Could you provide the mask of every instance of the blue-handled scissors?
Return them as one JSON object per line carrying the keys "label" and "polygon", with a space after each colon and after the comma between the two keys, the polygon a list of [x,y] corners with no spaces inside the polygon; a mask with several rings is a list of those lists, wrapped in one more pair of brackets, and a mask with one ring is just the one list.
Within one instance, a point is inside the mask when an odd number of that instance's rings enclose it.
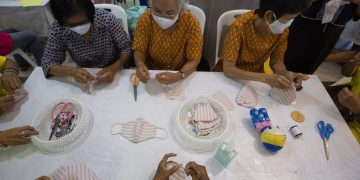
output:
{"label": "blue-handled scissors", "polygon": [[329,148],[327,140],[328,141],[330,137],[330,136],[334,131],[334,130],[333,126],[329,123],[328,123],[325,125],[324,121],[319,121],[317,124],[317,128],[319,131],[319,133],[320,135],[323,140],[325,153],[326,155],[326,159],[329,160],[329,150],[328,150]]}

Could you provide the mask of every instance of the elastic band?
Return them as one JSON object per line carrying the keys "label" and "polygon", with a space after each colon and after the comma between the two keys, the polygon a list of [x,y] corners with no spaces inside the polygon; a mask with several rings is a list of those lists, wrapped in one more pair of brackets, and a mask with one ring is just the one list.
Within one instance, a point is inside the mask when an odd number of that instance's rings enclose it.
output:
{"label": "elastic band", "polygon": [[116,123],[114,124],[113,124],[110,130],[110,134],[113,135],[121,134],[121,132],[116,133],[112,133],[114,132],[112,131],[115,126],[122,126],[122,124],[120,123]]}
{"label": "elastic band", "polygon": [[168,134],[166,130],[164,128],[160,128],[156,127],[156,129],[159,129],[164,131],[166,135],[166,137],[161,138],[163,137],[155,137],[157,136],[153,137],[161,140],[166,140],[164,139],[168,138]]}

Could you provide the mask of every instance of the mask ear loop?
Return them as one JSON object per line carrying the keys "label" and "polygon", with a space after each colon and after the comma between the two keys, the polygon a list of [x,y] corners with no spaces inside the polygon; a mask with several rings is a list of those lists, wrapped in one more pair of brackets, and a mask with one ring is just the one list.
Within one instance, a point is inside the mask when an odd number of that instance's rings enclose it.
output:
{"label": "mask ear loop", "polygon": [[113,130],[115,126],[120,126],[121,128],[122,124],[120,123],[116,123],[114,124],[113,124],[110,130],[110,134],[113,135],[121,134],[121,131],[117,133],[113,133]]}
{"label": "mask ear loop", "polygon": [[166,136],[164,137],[153,137],[161,140],[164,140],[168,138],[168,133],[164,128],[160,128],[156,127],[156,129],[163,130],[165,132]]}

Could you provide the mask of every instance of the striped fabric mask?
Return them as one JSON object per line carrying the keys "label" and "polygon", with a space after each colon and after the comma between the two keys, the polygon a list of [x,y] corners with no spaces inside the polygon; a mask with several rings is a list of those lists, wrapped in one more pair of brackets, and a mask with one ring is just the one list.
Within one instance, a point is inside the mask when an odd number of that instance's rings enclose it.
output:
{"label": "striped fabric mask", "polygon": [[[134,121],[130,121],[123,123],[118,124],[114,124],[111,129],[111,134],[114,135],[120,134],[121,135],[125,138],[134,143],[138,143],[144,141],[154,138],[155,138],[163,140],[167,138],[168,136],[167,132],[165,129],[156,127],[155,125],[151,124],[143,119],[139,118]],[[166,135],[165,137],[157,137],[156,134],[156,129],[160,129],[164,131]],[[121,126],[121,128],[120,132],[115,132],[114,134],[113,129],[117,126]]]}

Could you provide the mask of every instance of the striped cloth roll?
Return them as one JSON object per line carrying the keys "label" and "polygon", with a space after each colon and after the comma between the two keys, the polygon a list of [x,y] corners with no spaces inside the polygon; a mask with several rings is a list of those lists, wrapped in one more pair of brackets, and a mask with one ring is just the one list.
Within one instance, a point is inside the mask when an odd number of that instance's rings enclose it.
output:
{"label": "striped cloth roll", "polygon": [[270,93],[270,94],[274,99],[280,103],[285,104],[283,105],[288,105],[295,101],[296,99],[296,89],[294,84],[291,88],[287,89],[282,89],[273,87]]}
{"label": "striped cloth roll", "polygon": [[247,108],[251,108],[255,107],[258,103],[258,101],[257,94],[255,90],[250,84],[246,84],[239,92],[239,93],[236,98],[236,102],[237,104]]}
{"label": "striped cloth roll", "polygon": [[213,98],[219,102],[224,105],[225,108],[229,111],[233,111],[235,110],[235,106],[233,102],[227,97],[229,96],[226,96],[224,92],[220,90],[219,90],[213,95],[212,96]]}
{"label": "striped cloth roll", "polygon": [[61,166],[59,167],[52,176],[51,179],[54,180],[96,180],[98,179],[95,173],[91,169],[87,168],[85,164],[75,164],[77,165]]}

